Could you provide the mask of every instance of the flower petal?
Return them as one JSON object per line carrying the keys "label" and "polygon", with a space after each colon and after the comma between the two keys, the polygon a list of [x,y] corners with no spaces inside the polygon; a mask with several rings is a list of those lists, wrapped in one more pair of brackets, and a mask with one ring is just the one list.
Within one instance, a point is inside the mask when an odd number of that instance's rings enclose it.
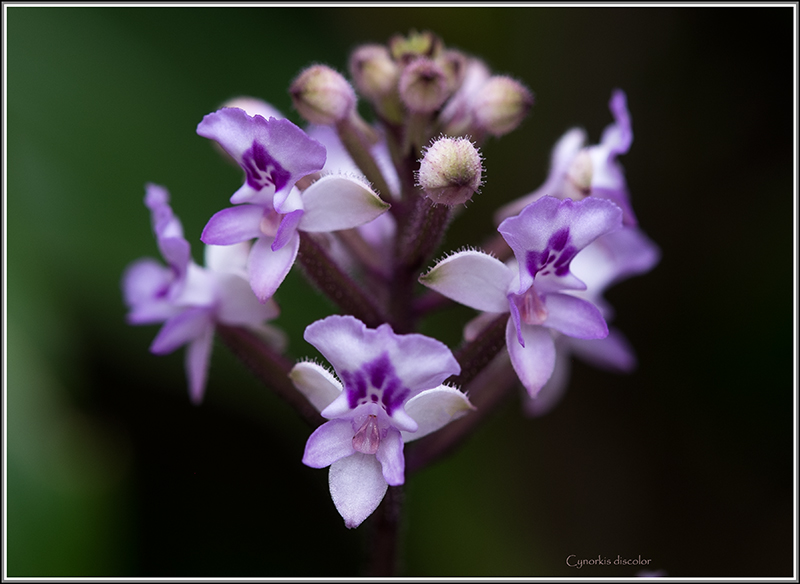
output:
{"label": "flower petal", "polygon": [[248,274],[251,287],[259,301],[263,303],[272,296],[283,281],[294,263],[299,247],[299,236],[295,233],[286,245],[277,251],[271,250],[272,238],[262,237],[257,240],[251,251],[248,263]]}
{"label": "flower petal", "polygon": [[244,204],[240,206],[223,209],[212,216],[205,227],[200,239],[206,244],[221,245],[230,245],[246,241],[263,235],[260,229],[261,220],[265,213],[265,208],[257,205]]}
{"label": "flower petal", "polygon": [[246,266],[251,246],[249,241],[243,241],[237,244],[225,245],[206,245],[204,252],[204,262],[206,267],[214,272],[235,274],[246,279],[247,275]]}
{"label": "flower petal", "polygon": [[349,528],[356,528],[378,507],[386,492],[388,485],[383,476],[381,465],[374,455],[368,455],[357,452],[332,464],[329,473],[329,486],[332,498],[336,508],[345,521],[345,525]]}
{"label": "flower petal", "polygon": [[306,212],[299,225],[300,229],[309,232],[328,232],[356,227],[371,221],[389,209],[390,205],[386,203],[362,181],[346,175],[329,175],[321,177],[302,193],[303,206]]}
{"label": "flower petal", "polygon": [[351,316],[334,315],[308,325],[304,334],[305,340],[315,346],[333,366],[341,379],[342,371],[349,372],[360,371],[365,364],[373,362],[384,354],[388,356],[388,362],[405,388],[409,390],[408,398],[423,390],[438,387],[448,376],[460,373],[460,367],[447,346],[437,340],[418,334],[396,335],[387,323],[375,329],[368,329],[362,322]]}
{"label": "flower petal", "polygon": [[236,326],[257,326],[268,320],[276,318],[279,314],[278,305],[270,298],[266,303],[260,303],[254,294],[247,280],[237,275],[229,274],[215,274],[218,291],[218,298],[216,312],[216,317],[219,322]]}
{"label": "flower petal", "polygon": [[553,409],[561,400],[566,390],[570,376],[570,360],[569,349],[572,344],[565,341],[573,341],[566,337],[560,336],[556,343],[556,358],[552,375],[539,392],[535,398],[525,395],[523,403],[523,407],[526,414],[533,417],[538,417],[544,415]]}
{"label": "flower petal", "polygon": [[619,373],[629,373],[635,369],[637,365],[636,353],[627,339],[618,329],[611,327],[607,337],[603,339],[594,339],[590,340],[580,339],[570,339],[570,345],[576,355],[584,361],[598,368]]}
{"label": "flower petal", "polygon": [[190,308],[170,318],[163,326],[150,346],[150,352],[157,354],[168,354],[183,345],[199,337],[205,333],[207,328],[213,328],[213,322],[208,308],[204,307]]}
{"label": "flower petal", "polygon": [[556,330],[568,336],[584,339],[601,339],[606,337],[608,333],[608,327],[599,309],[594,305],[587,301],[568,294],[549,294],[544,297],[544,302],[548,315],[542,325]]}
{"label": "flower petal", "polygon": [[375,455],[377,459],[381,464],[382,472],[384,478],[388,485],[395,486],[400,485],[404,483],[404,464],[403,441],[400,431],[390,428],[385,436],[381,438],[381,442]]}
{"label": "flower petal", "polygon": [[304,214],[303,210],[299,209],[283,215],[274,240],[271,245],[272,251],[278,251],[286,245],[297,232],[297,228]]}
{"label": "flower petal", "polygon": [[513,322],[510,318],[506,331],[506,343],[512,365],[522,384],[526,389],[531,397],[535,397],[550,377],[554,369],[556,352],[553,339],[548,329],[541,326],[520,324],[520,333],[525,342],[525,348],[519,344]]}
{"label": "flower petal", "polygon": [[188,345],[185,357],[185,364],[189,386],[190,398],[193,404],[198,405],[202,402],[207,380],[213,343],[214,326],[206,326],[200,334],[193,340]]}
{"label": "flower petal", "polygon": [[312,433],[307,442],[302,460],[303,464],[314,468],[323,468],[355,452],[352,443],[354,433],[351,422],[347,420],[332,420],[321,425]]}
{"label": "flower petal", "polygon": [[466,250],[454,254],[442,260],[419,279],[420,283],[455,301],[478,310],[499,313],[507,312],[509,308],[506,295],[515,273],[499,260],[483,252],[471,250]]}
{"label": "flower petal", "polygon": [[415,440],[437,430],[452,421],[461,417],[475,408],[464,393],[453,387],[442,385],[438,387],[424,391],[408,401],[405,407],[406,413],[418,423],[418,430],[414,432],[401,432],[404,442]]}
{"label": "flower petal", "polygon": [[295,386],[309,401],[318,411],[322,411],[336,399],[342,392],[342,384],[327,369],[313,362],[302,362],[295,365],[290,372],[289,376]]}
{"label": "flower petal", "polygon": [[122,280],[122,287],[124,300],[130,311],[126,317],[129,324],[151,324],[164,321],[180,310],[167,300],[167,293],[172,282],[172,271],[152,258],[144,258],[134,262],[125,269]]}

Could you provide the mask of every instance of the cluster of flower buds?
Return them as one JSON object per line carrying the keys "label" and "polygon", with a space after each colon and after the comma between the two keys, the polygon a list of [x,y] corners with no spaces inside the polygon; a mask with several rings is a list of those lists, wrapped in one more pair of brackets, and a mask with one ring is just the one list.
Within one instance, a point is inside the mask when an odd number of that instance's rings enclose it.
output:
{"label": "cluster of flower buds", "polygon": [[[123,289],[131,324],[166,322],[150,350],[161,355],[187,343],[187,369],[193,402],[202,400],[212,339],[216,330],[233,352],[314,427],[301,461],[312,468],[330,467],[330,494],[347,527],[356,527],[375,511],[389,488],[404,484],[407,472],[424,467],[457,445],[505,394],[522,384],[527,412],[539,416],[554,405],[566,385],[569,358],[574,354],[609,370],[630,371],[636,362],[626,338],[607,324],[613,313],[601,295],[611,283],[650,270],[659,260],[658,248],[639,230],[618,156],[627,152],[633,139],[625,94],[616,90],[610,104],[614,119],[597,145],[587,147],[583,130],[570,130],[554,148],[550,175],[543,186],[497,210],[497,232],[434,263],[448,224],[484,183],[482,143],[516,129],[533,106],[532,92],[516,79],[492,74],[482,60],[447,47],[432,33],[393,37],[388,44],[358,46],[349,60],[350,81],[330,67],[318,63],[301,72],[288,88],[295,108],[308,124],[303,130],[265,102],[249,97],[236,98],[202,119],[196,130],[242,169],[243,181],[226,206],[210,218],[200,238],[208,247],[207,269],[195,265],[164,188],[148,185],[146,198],[159,248],[169,268],[147,259],[136,262],[124,273]],[[334,371],[313,362],[290,363],[284,355],[285,336],[265,323],[277,315],[283,280],[297,263],[312,285],[333,302],[341,313],[307,325],[304,338],[329,361]],[[424,318],[455,301],[481,312],[463,327],[464,342],[454,350],[417,332]],[[370,103],[375,121],[369,124],[357,111],[359,97]]]}

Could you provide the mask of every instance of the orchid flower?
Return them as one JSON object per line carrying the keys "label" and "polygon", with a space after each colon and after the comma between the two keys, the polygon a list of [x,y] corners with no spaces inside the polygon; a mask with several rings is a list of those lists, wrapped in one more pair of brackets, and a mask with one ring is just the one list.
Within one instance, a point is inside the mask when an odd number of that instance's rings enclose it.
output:
{"label": "orchid flower", "polygon": [[[648,272],[659,262],[660,254],[658,247],[637,227],[628,227],[601,236],[577,255],[571,264],[571,271],[587,285],[586,291],[574,291],[573,294],[591,302],[599,308],[608,322],[613,318],[614,311],[601,295],[610,286],[626,278]],[[629,373],[636,367],[637,361],[633,348],[623,333],[614,327],[609,327],[609,335],[603,339],[580,339],[557,334],[555,339],[556,359],[553,374],[535,399],[527,399],[524,403],[525,412],[533,416],[540,416],[550,411],[562,397],[567,385],[570,371],[569,362],[571,355],[575,355],[583,361],[603,370],[621,373]]]}
{"label": "orchid flower", "polygon": [[527,205],[546,195],[562,199],[569,198],[576,200],[589,196],[611,200],[623,210],[623,223],[627,226],[634,226],[637,222],[629,201],[629,194],[623,168],[616,158],[628,152],[633,139],[630,115],[627,108],[627,98],[623,91],[615,90],[608,105],[615,121],[604,129],[599,145],[584,146],[587,139],[585,131],[579,128],[574,128],[565,133],[553,149],[550,171],[544,184],[531,193],[500,208],[495,215],[496,222],[517,214]]}
{"label": "orchid flower", "polygon": [[273,295],[290,270],[298,253],[300,239],[298,231],[325,232],[351,228],[371,221],[390,207],[361,179],[346,175],[325,175],[301,192],[296,186],[297,181],[321,170],[325,164],[326,154],[325,148],[288,120],[271,117],[267,120],[259,115],[249,116],[243,109],[223,108],[204,117],[197,129],[198,134],[216,141],[245,171],[245,183],[229,199],[235,206],[218,211],[208,222],[201,237],[204,243],[218,245],[230,245],[255,239],[247,264],[248,276],[252,290],[262,304]]}
{"label": "orchid flower", "polygon": [[215,324],[220,323],[249,328],[279,349],[286,343],[282,332],[263,323],[278,316],[278,306],[272,301],[261,305],[252,294],[246,278],[245,265],[249,251],[249,244],[245,243],[229,247],[206,246],[205,254],[206,268],[202,268],[192,260],[188,241],[183,236],[182,225],[169,206],[169,192],[160,185],[147,184],[145,202],[151,211],[153,227],[160,251],[169,267],[149,258],[139,260],[130,265],[124,273],[122,285],[125,300],[130,310],[127,319],[130,324],[165,323],[149,348],[154,354],[167,354],[187,344],[186,367],[191,400],[198,405],[202,401],[207,378]]}
{"label": "orchid flower", "polygon": [[599,339],[608,336],[607,325],[600,310],[592,303],[568,292],[586,289],[585,284],[570,272],[570,263],[581,250],[597,238],[620,227],[622,211],[610,201],[592,198],[577,202],[568,199],[561,201],[553,197],[544,197],[525,208],[520,215],[505,220],[498,229],[515,254],[517,267],[507,265],[492,256],[476,250],[464,250],[445,258],[419,279],[421,283],[451,299],[476,309],[492,313],[510,313],[506,328],[506,344],[513,367],[531,397],[535,397],[553,373],[556,354],[552,331],[582,339]]}
{"label": "orchid flower", "polygon": [[401,485],[405,481],[403,444],[431,433],[474,408],[459,389],[443,385],[445,379],[460,372],[460,367],[448,348],[437,340],[418,334],[396,335],[387,323],[371,330],[354,317],[335,315],[313,323],[306,328],[304,338],[319,350],[333,366],[336,376],[325,368],[312,362],[297,363],[290,374],[293,383],[329,421],[318,427],[308,439],[302,461],[313,469],[330,466],[329,483],[332,499],[348,528],[357,527],[377,508],[389,485]]}

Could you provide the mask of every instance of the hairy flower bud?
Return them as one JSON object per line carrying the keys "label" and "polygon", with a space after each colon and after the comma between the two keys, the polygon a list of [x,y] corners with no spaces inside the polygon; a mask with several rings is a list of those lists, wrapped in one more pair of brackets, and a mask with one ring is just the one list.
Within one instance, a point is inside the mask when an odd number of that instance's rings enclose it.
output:
{"label": "hairy flower bud", "polygon": [[399,86],[400,97],[408,109],[415,113],[431,113],[437,110],[446,100],[449,96],[447,76],[441,67],[432,60],[425,58],[419,58],[405,68],[401,76]]}
{"label": "hairy flower bud", "polygon": [[468,138],[461,137],[457,138],[441,137],[432,143],[426,150],[417,175],[417,184],[433,202],[450,206],[467,202],[482,184],[482,160],[480,154]]}
{"label": "hairy flower bud", "polygon": [[389,42],[390,51],[393,58],[402,65],[407,65],[419,57],[436,58],[441,51],[443,46],[441,39],[429,31],[425,31],[421,33],[412,30],[406,38],[401,35],[397,35],[391,38]]}
{"label": "hairy flower bud", "polygon": [[342,75],[329,67],[322,65],[314,65],[303,71],[293,82],[290,87],[290,93],[294,106],[303,118],[311,123],[323,125],[332,125],[347,118],[354,111],[356,103],[356,95],[352,87]]}
{"label": "hairy flower bud", "polygon": [[359,47],[352,53],[349,62],[349,72],[359,93],[369,99],[377,99],[383,97],[397,88],[400,72],[399,67],[392,59],[387,48],[383,45],[372,44]]}
{"label": "hairy flower bud", "polygon": [[533,95],[526,87],[519,82],[509,77],[503,76],[492,76],[479,90],[473,105],[473,112],[476,123],[485,131],[495,136],[501,136],[517,128],[533,105]]}
{"label": "hairy flower bud", "polygon": [[593,166],[590,154],[587,148],[582,148],[572,161],[567,172],[567,178],[570,186],[574,188],[576,192],[569,192],[569,197],[578,200],[590,194],[593,175]]}
{"label": "hairy flower bud", "polygon": [[468,60],[466,56],[459,51],[453,50],[445,50],[437,60],[445,73],[448,85],[448,90],[451,94],[459,89],[464,79],[467,67]]}

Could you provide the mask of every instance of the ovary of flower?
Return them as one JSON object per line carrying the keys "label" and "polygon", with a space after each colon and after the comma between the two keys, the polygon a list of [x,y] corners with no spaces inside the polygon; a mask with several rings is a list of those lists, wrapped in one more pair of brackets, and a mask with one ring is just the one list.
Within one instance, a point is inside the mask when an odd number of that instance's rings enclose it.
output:
{"label": "ovary of flower", "polygon": [[461,251],[442,260],[420,279],[421,283],[458,302],[485,312],[510,314],[506,330],[506,345],[514,368],[531,397],[535,397],[552,374],[555,362],[555,350],[551,330],[576,338],[593,339],[604,338],[609,332],[599,309],[591,303],[567,292],[585,289],[585,285],[570,272],[570,263],[577,254],[599,236],[620,228],[622,211],[610,201],[589,198],[579,202],[545,197],[525,208],[519,216],[508,219],[501,224],[499,231],[515,253],[516,261],[510,266],[485,253],[473,250]]}
{"label": "ovary of flower", "polygon": [[570,198],[576,200],[589,196],[611,200],[623,210],[623,221],[626,226],[633,226],[637,223],[629,199],[628,189],[623,169],[616,157],[628,153],[633,137],[630,115],[627,108],[627,98],[623,91],[615,89],[608,104],[615,122],[606,127],[598,144],[586,146],[587,139],[586,132],[579,128],[574,128],[565,133],[553,148],[550,171],[546,180],[538,189],[500,208],[495,215],[496,223],[519,213],[525,206],[547,195],[563,199]]}
{"label": "ovary of flower", "polygon": [[199,135],[215,140],[245,171],[244,185],[229,199],[235,206],[218,211],[208,222],[201,237],[204,243],[224,246],[255,239],[247,264],[248,276],[252,290],[262,304],[273,295],[292,267],[299,248],[299,231],[324,232],[353,228],[372,220],[390,208],[367,184],[358,178],[344,175],[325,175],[302,192],[294,186],[298,180],[322,169],[326,158],[325,147],[289,121],[272,117],[268,120],[259,115],[250,116],[243,110],[236,108],[224,108],[206,116],[198,126]]}
{"label": "ovary of flower", "polygon": [[389,485],[404,484],[403,443],[425,436],[473,409],[466,396],[455,388],[443,385],[445,379],[460,372],[460,367],[448,348],[438,341],[418,334],[396,335],[387,323],[372,330],[353,317],[334,315],[307,326],[304,338],[318,349],[333,366],[338,378],[325,368],[312,362],[300,362],[291,370],[290,377],[295,385],[328,421],[315,430],[308,440],[303,458],[303,463],[316,469],[330,466],[329,484],[333,502],[350,529],[356,527],[377,508]]}

